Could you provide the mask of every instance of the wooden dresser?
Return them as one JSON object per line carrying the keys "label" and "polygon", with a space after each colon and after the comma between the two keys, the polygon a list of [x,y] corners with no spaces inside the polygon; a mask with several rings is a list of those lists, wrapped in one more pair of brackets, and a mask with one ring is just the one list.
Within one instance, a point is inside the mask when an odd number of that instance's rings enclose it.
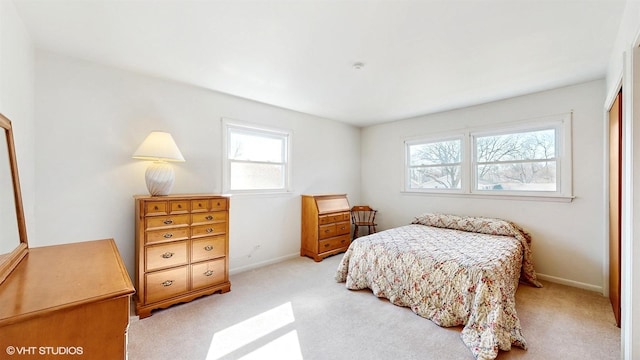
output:
{"label": "wooden dresser", "polygon": [[198,195],[135,196],[136,222],[136,302],[136,312],[142,318],[150,316],[153,309],[164,308],[177,303],[190,301],[198,297],[218,292],[224,293],[230,291],[230,284],[228,276],[228,220],[229,198],[224,196],[204,194]]}
{"label": "wooden dresser", "polygon": [[34,248],[30,248],[27,255],[0,286],[0,358],[33,359],[125,359],[129,320],[130,296],[135,292],[113,239],[68,244]]}
{"label": "wooden dresser", "polygon": [[351,228],[350,219],[350,207],[347,198],[345,194],[332,194],[330,195],[302,195],[301,243],[301,256],[307,256],[312,258],[316,261],[320,261],[325,257],[346,251],[350,244],[350,232]]}

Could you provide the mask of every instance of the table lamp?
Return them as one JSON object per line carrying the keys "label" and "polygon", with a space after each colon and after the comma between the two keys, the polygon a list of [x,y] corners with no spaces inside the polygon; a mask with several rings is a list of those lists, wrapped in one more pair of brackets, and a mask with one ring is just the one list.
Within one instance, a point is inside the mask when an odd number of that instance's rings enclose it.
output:
{"label": "table lamp", "polygon": [[185,161],[172,136],[168,132],[152,131],[145,139],[132,156],[134,159],[149,160],[153,161],[146,170],[145,175],[145,180],[149,193],[153,196],[161,196],[169,194],[173,186],[175,178],[174,170],[168,162],[172,161],[181,162]]}

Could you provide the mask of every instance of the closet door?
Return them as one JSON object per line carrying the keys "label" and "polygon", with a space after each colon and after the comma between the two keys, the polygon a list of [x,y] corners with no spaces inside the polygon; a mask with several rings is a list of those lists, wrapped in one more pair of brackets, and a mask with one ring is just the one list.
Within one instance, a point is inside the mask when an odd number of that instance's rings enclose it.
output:
{"label": "closet door", "polygon": [[613,310],[617,326],[620,327],[621,309],[620,303],[621,293],[621,220],[622,168],[622,93],[620,91],[609,112],[609,226],[609,295]]}

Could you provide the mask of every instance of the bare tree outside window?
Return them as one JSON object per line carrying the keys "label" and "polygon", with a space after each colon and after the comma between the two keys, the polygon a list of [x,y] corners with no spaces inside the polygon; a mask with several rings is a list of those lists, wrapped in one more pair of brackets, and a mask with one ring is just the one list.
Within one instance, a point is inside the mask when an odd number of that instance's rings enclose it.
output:
{"label": "bare tree outside window", "polygon": [[461,183],[462,139],[456,139],[452,140],[427,143],[411,144],[408,146],[409,158],[409,187],[413,189],[461,189]]}
{"label": "bare tree outside window", "polygon": [[545,129],[541,130],[497,135],[475,137],[475,150],[476,190],[544,191],[556,191],[556,169],[557,165],[556,150],[556,129]]}

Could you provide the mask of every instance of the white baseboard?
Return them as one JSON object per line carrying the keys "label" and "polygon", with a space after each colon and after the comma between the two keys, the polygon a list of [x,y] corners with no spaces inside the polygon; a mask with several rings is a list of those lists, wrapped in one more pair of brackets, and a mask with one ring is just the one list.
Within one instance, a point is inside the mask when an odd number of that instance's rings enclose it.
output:
{"label": "white baseboard", "polygon": [[537,278],[543,280],[564,285],[570,286],[583,289],[592,291],[597,292],[604,295],[603,292],[603,287],[591,284],[584,283],[566,279],[552,276],[539,273],[537,273]]}
{"label": "white baseboard", "polygon": [[234,268],[229,270],[229,274],[232,275],[240,273],[273,264],[288,260],[294,258],[295,258],[300,256],[299,252],[293,254],[287,255],[280,257],[244,266],[238,268]]}

